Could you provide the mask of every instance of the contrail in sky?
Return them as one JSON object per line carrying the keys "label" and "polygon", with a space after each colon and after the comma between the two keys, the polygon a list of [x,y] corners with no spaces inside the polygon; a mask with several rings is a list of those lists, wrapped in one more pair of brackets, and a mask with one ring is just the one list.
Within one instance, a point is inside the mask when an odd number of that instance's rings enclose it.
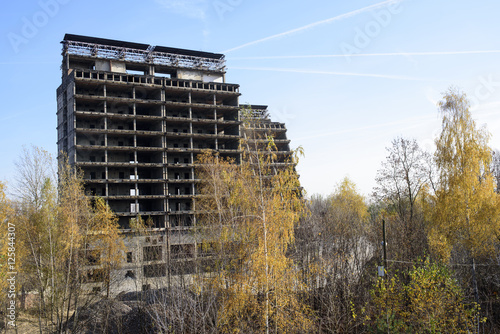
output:
{"label": "contrail in sky", "polygon": [[427,80],[427,79],[395,75],[376,74],[366,73],[344,72],[327,71],[315,70],[304,69],[282,68],[258,67],[231,67],[232,70],[240,70],[263,71],[286,72],[295,73],[318,74],[330,75],[345,76],[350,76],[369,77],[389,79],[404,80],[419,81],[423,81]]}
{"label": "contrail in sky", "polygon": [[256,60],[279,59],[296,59],[319,58],[325,58],[348,57],[364,57],[387,56],[432,56],[451,55],[474,54],[479,54],[500,53],[500,50],[474,50],[472,51],[447,51],[425,52],[406,52],[384,53],[356,54],[343,54],[321,55],[295,55],[273,56],[265,56],[243,57],[230,57],[230,59],[235,60]]}
{"label": "contrail in sky", "polygon": [[414,126],[417,125],[426,124],[434,119],[436,115],[426,115],[421,117],[416,117],[394,121],[377,124],[373,124],[365,126],[339,130],[316,134],[307,135],[303,137],[296,138],[295,140],[301,140],[312,139],[344,134],[353,133],[359,133],[363,131],[375,129],[380,128],[397,126],[410,125]]}
{"label": "contrail in sky", "polygon": [[257,44],[277,38],[289,35],[305,30],[321,25],[326,24],[343,19],[347,18],[381,7],[385,6],[392,3],[398,3],[404,0],[387,0],[362,8],[343,14],[327,19],[319,21],[297,28],[290,30],[254,41],[246,43],[236,47],[223,51],[221,52],[225,54],[248,46]]}

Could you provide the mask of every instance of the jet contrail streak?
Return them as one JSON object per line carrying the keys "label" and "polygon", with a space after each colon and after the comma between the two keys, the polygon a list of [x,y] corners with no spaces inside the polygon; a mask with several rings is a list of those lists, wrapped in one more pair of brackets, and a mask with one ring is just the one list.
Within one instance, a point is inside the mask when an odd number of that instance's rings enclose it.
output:
{"label": "jet contrail streak", "polygon": [[241,45],[227,50],[223,51],[224,54],[240,49],[248,46],[257,44],[277,38],[289,35],[305,30],[321,25],[330,23],[336,21],[354,16],[362,13],[368,11],[381,7],[385,6],[389,4],[404,1],[402,0],[387,0],[362,8],[343,14],[327,19],[319,21],[297,28],[280,33],[250,42]]}
{"label": "jet contrail streak", "polygon": [[317,70],[301,69],[279,68],[267,68],[259,67],[255,68],[245,67],[231,67],[231,69],[236,70],[264,71],[285,72],[295,73],[316,74],[332,75],[343,76],[350,76],[369,77],[389,79],[404,80],[419,81],[423,81],[427,79],[425,79],[412,77],[393,75],[378,74],[366,73],[342,72],[326,71]]}
{"label": "jet contrail streak", "polygon": [[424,52],[407,52],[385,53],[356,54],[344,54],[322,55],[296,55],[274,56],[266,56],[244,57],[231,57],[228,59],[235,60],[256,60],[279,59],[296,59],[319,58],[324,58],[349,57],[365,57],[388,56],[432,56],[451,55],[474,54],[481,54],[500,53],[500,50],[473,50],[471,51],[446,51]]}
{"label": "jet contrail streak", "polygon": [[430,115],[420,117],[405,119],[401,120],[383,123],[378,124],[374,124],[361,127],[357,127],[348,129],[345,129],[323,133],[315,134],[297,138],[296,140],[301,140],[312,139],[331,136],[352,133],[358,133],[363,131],[381,128],[387,127],[398,126],[409,124],[414,125],[419,125],[430,121],[435,117]]}

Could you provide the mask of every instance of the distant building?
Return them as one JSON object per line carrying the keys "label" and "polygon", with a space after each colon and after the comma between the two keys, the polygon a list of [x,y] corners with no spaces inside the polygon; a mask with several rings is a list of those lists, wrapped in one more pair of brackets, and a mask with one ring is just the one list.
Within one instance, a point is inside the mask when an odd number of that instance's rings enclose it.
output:
{"label": "distant building", "polygon": [[[147,277],[158,277],[190,273],[190,259],[198,257],[197,244],[187,232],[195,223],[195,200],[197,179],[194,166],[202,150],[210,149],[239,163],[242,158],[241,138],[247,137],[255,145],[271,134],[278,150],[277,166],[284,163],[290,152],[285,125],[269,120],[266,106],[244,106],[254,111],[254,119],[243,127],[239,102],[239,84],[225,83],[225,55],[212,53],[66,34],[62,43],[62,83],[57,90],[57,111],[58,151],[68,155],[70,163],[83,171],[87,195],[103,197],[119,218],[120,226],[127,232],[129,220],[138,215],[152,220],[154,236],[138,237],[128,243],[130,248],[124,275],[131,280]],[[172,263],[182,259],[186,271],[174,272]]]}

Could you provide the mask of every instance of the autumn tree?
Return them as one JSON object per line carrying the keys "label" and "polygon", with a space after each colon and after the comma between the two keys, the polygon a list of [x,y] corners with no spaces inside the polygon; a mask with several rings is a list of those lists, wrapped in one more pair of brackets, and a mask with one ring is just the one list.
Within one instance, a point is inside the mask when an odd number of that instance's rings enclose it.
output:
{"label": "autumn tree", "polygon": [[439,172],[439,188],[436,193],[431,240],[435,252],[447,260],[453,247],[462,247],[469,253],[472,258],[484,255],[492,252],[498,243],[500,227],[500,197],[495,191],[495,181],[490,169],[492,157],[488,142],[490,136],[486,129],[477,127],[469,110],[470,104],[464,93],[452,88],[447,91],[439,105],[441,113],[443,117],[441,134],[436,141],[436,149],[435,157]]}
{"label": "autumn tree", "polygon": [[16,171],[15,178],[15,183],[13,188],[13,192],[16,198],[24,205],[28,204],[35,207],[39,207],[42,196],[42,193],[48,179],[55,185],[55,172],[57,168],[54,163],[54,160],[50,153],[39,147],[33,145],[30,147],[23,147],[23,151],[19,157],[15,162]]}
{"label": "autumn tree", "polygon": [[12,214],[12,209],[10,201],[7,198],[5,192],[6,187],[4,183],[0,181],[0,230],[4,234],[0,240],[0,260],[1,258],[0,267],[0,288],[2,292],[6,286],[7,281],[5,281],[6,277],[6,273],[9,272],[7,264],[8,252],[9,254],[8,247],[9,240],[8,229],[8,223],[11,218]]}
{"label": "autumn tree", "polygon": [[303,269],[304,274],[303,278],[307,288],[307,294],[311,307],[318,313],[318,331],[327,332],[353,332],[363,324],[351,316],[353,305],[359,305],[366,301],[368,285],[365,285],[363,274],[367,264],[373,256],[373,248],[371,244],[368,209],[364,197],[360,195],[355,184],[349,178],[344,178],[337,186],[333,194],[327,197],[313,196],[308,202],[309,211],[307,217],[302,219],[296,231],[295,252],[294,256]]}
{"label": "autumn tree", "polygon": [[[443,118],[441,134],[436,141],[436,150],[435,157],[439,173],[439,185],[434,200],[432,212],[432,220],[433,224],[429,238],[434,254],[446,261],[450,259],[460,263],[470,263],[470,277],[465,270],[459,272],[465,286],[471,281],[475,300],[478,304],[482,300],[480,293],[482,289],[478,285],[476,265],[476,260],[494,256],[498,245],[500,226],[500,195],[495,192],[496,188],[494,177],[491,171],[492,150],[488,146],[490,135],[484,127],[478,127],[473,119],[469,109],[470,105],[465,94],[454,88],[450,88],[443,96],[443,100],[438,103]],[[476,322],[479,331],[479,318]]]}
{"label": "autumn tree", "polygon": [[[16,241],[16,227],[13,220],[13,210],[11,201],[7,198],[5,193],[6,187],[5,183],[0,181],[0,230],[2,234],[0,238],[0,291],[5,298],[0,303],[1,310],[0,314],[5,316],[4,311],[8,307],[7,303],[11,298],[6,298],[9,294],[8,290],[9,285],[7,273],[12,272],[19,268],[22,260],[21,253],[22,249],[17,250],[18,245]],[[10,269],[9,265],[13,265],[15,270]],[[8,320],[4,319],[6,324]]]}
{"label": "autumn tree", "polygon": [[[297,175],[290,163],[290,168],[273,171],[269,169],[269,159],[273,154],[259,154],[253,158],[253,165],[244,162],[239,166],[223,160],[219,157],[208,153],[200,158],[199,176],[203,181],[196,209],[201,212],[198,221],[202,229],[214,231],[223,242],[215,246],[231,251],[222,252],[225,257],[210,283],[218,286],[221,292],[222,303],[218,317],[218,324],[223,332],[231,332],[238,328],[245,332],[300,332],[307,331],[311,325],[308,308],[300,301],[298,294],[301,288],[296,268],[287,254],[288,247],[294,241],[294,228],[303,210],[303,205]],[[206,240],[212,243],[218,239],[208,234]]]}
{"label": "autumn tree", "polygon": [[430,155],[422,150],[415,139],[409,139],[398,137],[392,141],[392,145],[387,148],[388,156],[382,164],[382,168],[378,170],[376,178],[377,185],[373,194],[376,201],[383,206],[383,213],[378,220],[385,219],[387,224],[388,242],[392,249],[399,251],[391,253],[393,259],[409,261],[424,255],[427,245],[424,216],[422,203],[420,202],[434,185],[432,172],[433,168]]}
{"label": "autumn tree", "polygon": [[20,290],[36,290],[38,294],[38,315],[40,332],[46,327],[53,328],[54,324],[60,324],[62,310],[56,315],[54,308],[56,301],[56,278],[60,273],[55,269],[57,254],[54,238],[57,221],[57,193],[53,176],[51,169],[52,159],[49,153],[36,147],[25,149],[16,164],[17,168],[15,194],[17,199],[15,216],[13,217],[18,233],[18,249],[26,250],[25,262],[22,260],[19,281],[22,285]]}
{"label": "autumn tree", "polygon": [[[18,168],[17,181],[18,197],[14,219],[19,232],[19,248],[26,250],[25,260],[22,261],[21,280],[26,290],[34,290],[38,292],[38,310],[40,332],[46,331],[61,332],[65,331],[64,325],[73,315],[72,330],[76,330],[78,323],[78,307],[89,303],[96,297],[89,294],[84,287],[87,277],[85,268],[88,264],[89,252],[88,245],[95,241],[101,246],[106,245],[105,250],[113,249],[121,244],[115,229],[113,233],[109,232],[117,226],[109,223],[112,214],[103,207],[99,207],[93,212],[89,197],[85,195],[81,175],[76,169],[69,165],[66,159],[62,159],[58,167],[58,182],[56,183],[49,168],[44,165],[53,163],[50,154],[39,148],[34,147],[25,151],[17,164]],[[109,269],[112,263],[102,264]],[[106,225],[109,229],[102,233]],[[102,258],[106,259],[106,252]]]}
{"label": "autumn tree", "polygon": [[106,297],[110,298],[110,290],[112,283],[116,283],[117,278],[114,277],[117,271],[123,264],[126,251],[125,245],[123,239],[120,234],[119,229],[118,219],[109,206],[102,198],[98,197],[94,200],[93,209],[93,215],[91,225],[87,234],[86,239],[91,251],[96,251],[98,255],[96,263],[103,271],[103,283],[106,293]]}
{"label": "autumn tree", "polygon": [[415,214],[417,197],[427,182],[427,169],[425,164],[428,154],[421,150],[415,139],[412,140],[399,137],[392,141],[392,146],[387,148],[388,154],[386,161],[382,163],[382,168],[378,171],[376,179],[377,183],[374,194],[378,200],[389,202],[398,215],[400,219],[410,225],[413,221]]}

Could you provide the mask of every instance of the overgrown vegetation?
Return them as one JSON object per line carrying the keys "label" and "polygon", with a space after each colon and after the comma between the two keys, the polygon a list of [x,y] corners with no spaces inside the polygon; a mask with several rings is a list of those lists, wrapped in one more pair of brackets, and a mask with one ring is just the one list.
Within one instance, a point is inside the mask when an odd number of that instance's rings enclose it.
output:
{"label": "overgrown vegetation", "polygon": [[[5,184],[0,183],[0,227],[4,232],[9,222],[16,225],[16,265],[18,269],[18,301],[22,311],[36,317],[39,333],[133,333],[459,333],[500,332],[500,259],[499,255],[500,209],[499,180],[500,160],[488,145],[489,134],[485,128],[478,128],[473,120],[465,93],[450,88],[444,95],[439,107],[443,120],[441,133],[436,140],[436,153],[424,152],[413,138],[395,138],[387,149],[387,157],[377,174],[377,186],[369,199],[360,195],[353,181],[345,177],[330,196],[304,196],[296,171],[297,155],[286,163],[276,164],[272,137],[264,147],[250,147],[247,141],[244,160],[239,165],[208,151],[199,157],[196,177],[201,180],[196,199],[197,223],[189,237],[196,241],[198,257],[184,262],[180,257],[170,262],[164,283],[132,296],[112,297],[109,290],[116,282],[112,275],[126,260],[126,250],[113,214],[103,199],[90,200],[84,193],[81,176],[64,162],[60,164],[56,183],[50,155],[38,148],[27,149],[18,161],[19,178],[8,198]],[[1,245],[0,288],[6,293],[8,240],[2,231]],[[137,216],[131,221],[132,233],[148,235],[148,222]],[[90,294],[84,287],[98,276],[102,294]],[[387,260],[382,260],[382,219],[386,222]],[[178,275],[188,263],[194,266],[188,275]]]}

